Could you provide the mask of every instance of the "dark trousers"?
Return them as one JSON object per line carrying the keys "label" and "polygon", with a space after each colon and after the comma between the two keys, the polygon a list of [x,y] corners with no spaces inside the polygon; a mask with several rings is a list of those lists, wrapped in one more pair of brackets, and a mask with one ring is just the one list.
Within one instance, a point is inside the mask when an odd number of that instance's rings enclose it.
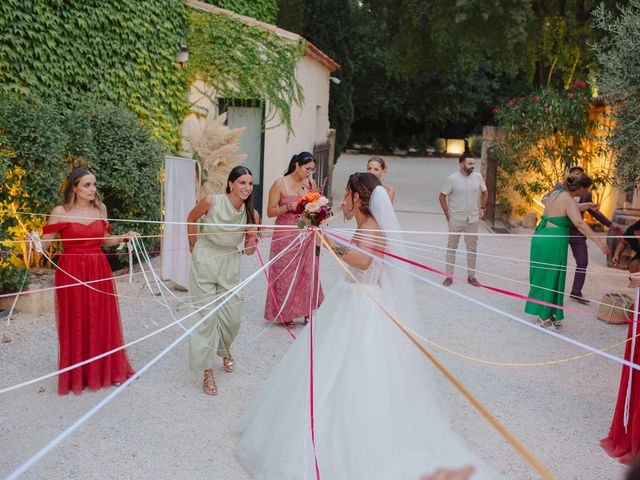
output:
{"label": "dark trousers", "polygon": [[586,279],[586,271],[588,264],[588,251],[585,237],[578,237],[572,236],[569,241],[569,244],[576,262],[576,270],[571,291],[571,295],[582,295],[582,289]]}

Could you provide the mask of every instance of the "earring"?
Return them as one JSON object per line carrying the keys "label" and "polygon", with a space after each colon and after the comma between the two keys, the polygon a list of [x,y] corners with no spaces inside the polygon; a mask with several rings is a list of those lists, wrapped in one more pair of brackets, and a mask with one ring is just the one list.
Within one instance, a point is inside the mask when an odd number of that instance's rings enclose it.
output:
{"label": "earring", "polygon": [[233,187],[228,187],[230,188],[230,192],[232,192],[233,191]]}

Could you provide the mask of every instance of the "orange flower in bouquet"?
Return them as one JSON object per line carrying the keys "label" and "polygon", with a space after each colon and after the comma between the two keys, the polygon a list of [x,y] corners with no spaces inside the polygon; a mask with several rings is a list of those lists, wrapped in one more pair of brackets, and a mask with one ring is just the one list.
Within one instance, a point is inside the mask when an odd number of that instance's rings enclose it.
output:
{"label": "orange flower in bouquet", "polygon": [[332,215],[331,208],[329,204],[329,200],[318,192],[310,192],[300,198],[295,213],[300,216],[300,220],[298,226],[303,229],[306,226],[319,226],[328,218]]}
{"label": "orange flower in bouquet", "polygon": [[[318,227],[332,215],[331,207],[329,204],[329,200],[318,192],[310,192],[300,198],[295,212],[299,215],[300,219],[298,223],[298,228],[304,228],[307,226],[313,226]],[[316,245],[316,255],[319,256],[320,252],[320,247]]]}

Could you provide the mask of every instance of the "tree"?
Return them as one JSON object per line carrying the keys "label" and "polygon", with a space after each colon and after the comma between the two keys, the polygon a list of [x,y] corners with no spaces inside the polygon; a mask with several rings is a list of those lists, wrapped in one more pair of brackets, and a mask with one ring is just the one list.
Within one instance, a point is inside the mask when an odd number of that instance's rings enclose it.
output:
{"label": "tree", "polygon": [[[279,0],[279,20],[284,21],[279,26],[290,29],[304,37],[341,65],[340,69],[332,75],[340,80],[340,84],[330,83],[330,89],[329,114],[331,127],[336,129],[336,145],[335,150],[337,158],[348,141],[354,116],[353,103],[353,70],[352,55],[353,43],[352,0]],[[302,5],[302,17],[297,14],[300,10],[292,11]]]}
{"label": "tree", "polygon": [[302,32],[304,8],[305,0],[278,0],[278,4],[277,25],[282,28],[294,32]]}
{"label": "tree", "polygon": [[[374,8],[386,5],[392,16],[390,20],[393,33],[391,45],[393,52],[390,68],[397,74],[413,76],[434,70],[444,71],[453,60],[468,72],[476,72],[481,64],[488,62],[488,72],[515,78],[519,75],[525,75],[533,86],[552,86],[568,88],[576,78],[585,78],[597,67],[594,56],[587,43],[598,35],[592,27],[592,13],[601,1],[573,0],[499,0],[488,2],[481,0],[460,0],[453,2],[449,0],[402,0],[392,9],[392,0],[369,0]],[[607,0],[604,5],[613,5],[618,2]]]}
{"label": "tree", "polygon": [[628,6],[620,6],[615,13],[604,6],[597,8],[595,15],[595,26],[604,33],[604,37],[594,45],[594,52],[602,68],[597,77],[600,90],[611,106],[615,127],[612,135],[611,142],[617,154],[616,168],[620,184],[628,192],[633,192],[640,178],[640,63],[638,55],[640,48],[640,0],[631,0]]}

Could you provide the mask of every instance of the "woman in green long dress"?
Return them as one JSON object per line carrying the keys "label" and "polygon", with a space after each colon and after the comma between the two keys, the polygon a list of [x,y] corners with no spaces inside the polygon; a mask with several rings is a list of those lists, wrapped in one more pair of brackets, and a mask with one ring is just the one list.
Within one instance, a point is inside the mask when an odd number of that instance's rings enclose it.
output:
{"label": "woman in green long dress", "polygon": [[[188,215],[188,225],[189,243],[192,256],[189,274],[189,295],[193,311],[212,302],[215,297],[222,295],[240,283],[240,254],[239,245],[244,244],[244,252],[250,255],[254,253],[257,228],[251,226],[259,223],[259,216],[253,207],[253,178],[249,169],[243,166],[236,166],[231,171],[227,181],[226,194],[205,195]],[[241,294],[235,294],[233,299],[228,302],[195,329],[190,338],[189,363],[192,370],[204,371],[203,392],[209,395],[217,395],[213,371],[214,353],[223,358],[223,369],[231,374],[235,368],[235,361],[230,352],[230,348],[240,328],[241,312]],[[214,303],[191,316],[191,325],[197,323],[214,307]],[[205,221],[198,235],[195,223],[203,217]]]}
{"label": "woman in green long dress", "polygon": [[[563,306],[570,226],[574,225],[582,234],[596,242],[606,256],[608,249],[605,241],[594,233],[584,221],[574,197],[579,197],[591,186],[592,181],[584,172],[567,176],[562,188],[555,190],[547,197],[544,211],[531,242],[530,259],[530,284],[529,297],[553,305]],[[559,308],[530,301],[526,301],[525,312],[538,316],[537,323],[545,328],[556,331],[564,317],[564,311]]]}

